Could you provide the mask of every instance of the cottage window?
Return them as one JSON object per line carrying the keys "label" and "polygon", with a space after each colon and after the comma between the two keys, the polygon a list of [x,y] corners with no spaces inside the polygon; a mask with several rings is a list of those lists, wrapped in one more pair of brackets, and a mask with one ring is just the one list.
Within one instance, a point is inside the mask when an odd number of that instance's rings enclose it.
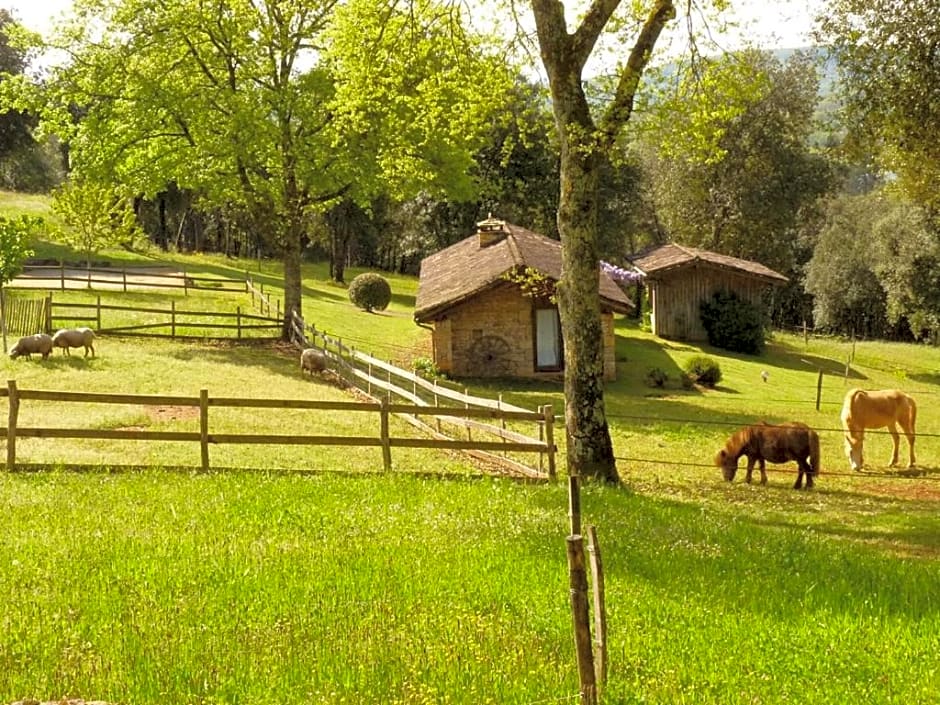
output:
{"label": "cottage window", "polygon": [[535,313],[535,355],[536,369],[541,371],[558,370],[562,369],[563,363],[563,348],[559,315],[557,308],[536,308]]}

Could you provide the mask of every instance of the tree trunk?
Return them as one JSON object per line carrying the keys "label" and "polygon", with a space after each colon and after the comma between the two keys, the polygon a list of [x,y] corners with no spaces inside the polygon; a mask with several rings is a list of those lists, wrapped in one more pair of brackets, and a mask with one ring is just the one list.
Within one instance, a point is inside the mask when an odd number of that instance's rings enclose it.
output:
{"label": "tree trunk", "polygon": [[583,88],[582,73],[599,37],[609,23],[622,0],[591,0],[574,34],[569,32],[562,0],[532,0],[541,57],[548,75],[554,118],[561,148],[561,167],[558,224],[562,242],[562,274],[558,294],[565,351],[566,436],[569,473],[595,477],[613,482],[619,482],[604,406],[603,391],[603,340],[600,314],[597,212],[600,156],[613,149],[618,134],[630,119],[637,87],[664,24],[676,16],[672,0],[656,0],[650,3],[650,12],[640,28],[637,40],[619,74],[614,96],[603,111],[601,120],[596,125]]}
{"label": "tree trunk", "polygon": [[302,306],[301,243],[299,235],[294,232],[296,228],[290,227],[288,236],[284,239],[283,252],[284,284],[284,318],[282,330],[282,338],[290,341],[292,328],[292,311],[296,311],[297,315],[302,315]]}
{"label": "tree trunk", "polygon": [[164,193],[158,194],[158,211],[159,215],[158,238],[158,245],[163,252],[167,252],[169,248],[168,228],[166,214],[166,198]]}
{"label": "tree trunk", "polygon": [[[565,353],[565,377],[567,460],[570,473],[615,483],[619,481],[605,410],[603,391],[603,335],[600,312],[597,229],[599,160],[588,144],[566,144],[562,146],[561,171],[561,189],[558,214],[558,226],[562,241],[562,276],[557,289]],[[569,141],[576,141],[573,135],[586,134],[578,130],[569,130]]]}

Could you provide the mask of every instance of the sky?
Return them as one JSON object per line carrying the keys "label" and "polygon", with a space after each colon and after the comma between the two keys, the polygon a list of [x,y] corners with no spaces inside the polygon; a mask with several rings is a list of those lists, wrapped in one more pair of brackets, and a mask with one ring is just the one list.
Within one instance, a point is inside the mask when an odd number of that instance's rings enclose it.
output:
{"label": "sky", "polygon": [[[761,48],[794,48],[811,44],[809,33],[811,29],[813,16],[822,8],[824,0],[737,0],[736,16],[749,23],[746,36],[757,39]],[[71,0],[0,0],[0,7],[10,10],[23,24],[30,28],[44,33],[48,31],[54,20],[71,6]],[[734,48],[735,38],[727,37],[728,48]]]}

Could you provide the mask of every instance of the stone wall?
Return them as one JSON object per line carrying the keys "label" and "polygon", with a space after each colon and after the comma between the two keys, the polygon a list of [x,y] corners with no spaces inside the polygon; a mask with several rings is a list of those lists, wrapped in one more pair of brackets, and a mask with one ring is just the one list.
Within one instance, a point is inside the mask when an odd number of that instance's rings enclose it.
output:
{"label": "stone wall", "polygon": [[[464,304],[450,310],[446,318],[435,322],[432,337],[435,363],[439,370],[455,377],[514,377],[560,379],[562,371],[541,372],[535,370],[535,352],[533,335],[534,321],[533,299],[520,294],[516,286],[507,282],[474,297]],[[612,380],[616,377],[614,344],[615,338],[612,314],[604,314],[602,318],[604,349],[604,379]]]}

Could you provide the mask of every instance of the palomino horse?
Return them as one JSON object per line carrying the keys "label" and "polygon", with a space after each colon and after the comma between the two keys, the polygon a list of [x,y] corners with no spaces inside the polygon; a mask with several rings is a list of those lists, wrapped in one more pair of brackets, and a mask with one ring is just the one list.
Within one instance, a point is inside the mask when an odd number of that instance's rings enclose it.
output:
{"label": "palomino horse", "polygon": [[853,470],[860,470],[863,466],[863,442],[866,428],[887,428],[893,439],[893,451],[890,467],[897,466],[899,451],[899,436],[897,425],[904,431],[909,447],[909,467],[913,467],[916,461],[914,451],[916,413],[917,409],[914,399],[903,392],[896,390],[866,391],[859,389],[851,389],[846,395],[841,414],[841,419],[845,437],[845,450]]}
{"label": "palomino horse", "polygon": [[761,474],[761,484],[767,484],[765,461],[773,463],[784,463],[795,459],[798,465],[798,476],[793,488],[801,489],[805,475],[807,488],[813,487],[813,478],[820,472],[820,447],[818,434],[803,423],[795,422],[773,425],[762,422],[760,424],[744,427],[732,435],[716,456],[715,463],[722,471],[724,480],[733,481],[737,468],[738,459],[743,455],[748,458],[746,481],[751,483],[752,473],[755,463],[759,463]]}

